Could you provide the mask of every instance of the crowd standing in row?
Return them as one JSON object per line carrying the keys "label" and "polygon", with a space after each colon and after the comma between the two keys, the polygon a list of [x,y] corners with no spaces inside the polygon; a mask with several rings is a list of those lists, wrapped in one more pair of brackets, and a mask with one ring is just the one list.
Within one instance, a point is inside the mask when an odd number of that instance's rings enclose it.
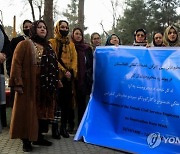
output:
{"label": "crowd standing in row", "polygon": [[[80,123],[86,108],[87,96],[89,96],[91,92],[93,80],[93,53],[97,46],[101,46],[102,44],[100,34],[96,32],[91,35],[91,45],[85,42],[83,32],[79,27],[72,29],[71,38],[69,35],[69,24],[67,21],[63,20],[58,21],[54,30],[54,38],[47,40],[48,29],[46,23],[42,20],[32,22],[26,19],[23,23],[23,29],[24,35],[14,38],[10,42],[8,39],[1,26],[0,35],[0,39],[4,41],[0,45],[0,61],[1,67],[6,59],[7,73],[10,77],[9,81],[9,85],[11,88],[11,101],[13,106],[10,128],[10,138],[14,139],[18,138],[22,140],[23,146],[23,151],[27,152],[32,151],[32,145],[40,145],[49,146],[53,143],[45,139],[43,134],[48,132],[50,121],[52,125],[52,137],[59,140],[61,137],[68,138],[70,133],[74,131],[75,127],[75,109],[77,106],[78,126]],[[137,29],[134,33],[134,46],[144,46],[148,47],[152,46],[156,47],[175,46],[180,46],[178,32],[177,28],[173,26],[168,26],[165,31],[164,34],[160,32],[154,33],[151,44],[147,44],[147,32],[143,29]],[[115,45],[116,46],[121,45],[121,39],[116,34],[112,34],[107,39],[105,46]],[[54,121],[54,114],[61,109],[61,123],[59,129],[59,123]],[[2,118],[2,106],[0,102],[0,106],[1,120]],[[1,73],[3,73],[3,69],[1,68]]]}

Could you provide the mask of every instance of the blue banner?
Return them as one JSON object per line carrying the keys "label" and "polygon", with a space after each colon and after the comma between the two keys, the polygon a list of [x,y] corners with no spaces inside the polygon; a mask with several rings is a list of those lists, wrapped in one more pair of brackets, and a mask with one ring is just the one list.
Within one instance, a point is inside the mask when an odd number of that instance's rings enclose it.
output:
{"label": "blue banner", "polygon": [[128,46],[111,47],[98,47],[95,52],[94,59],[94,79],[93,90],[90,100],[83,118],[74,139],[77,140],[83,138],[85,142],[111,148],[137,153],[161,153],[165,154],[176,153],[180,153],[180,127],[179,129],[180,120],[180,48],[176,47],[169,48],[165,47],[155,48],[151,48]]}

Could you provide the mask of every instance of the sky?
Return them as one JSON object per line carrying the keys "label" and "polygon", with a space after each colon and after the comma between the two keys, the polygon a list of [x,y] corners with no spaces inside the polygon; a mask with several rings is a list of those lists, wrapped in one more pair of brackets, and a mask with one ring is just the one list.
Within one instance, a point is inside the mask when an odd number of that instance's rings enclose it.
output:
{"label": "sky", "polygon": [[[85,16],[85,26],[89,28],[87,30],[85,33],[90,33],[96,32],[103,33],[102,26],[99,24],[102,22],[104,26],[104,29],[107,31],[111,29],[113,19],[112,18],[113,13],[111,4],[111,0],[85,0],[85,6],[84,10]],[[2,1],[0,5],[0,17],[3,21],[3,25],[6,26],[13,26],[13,17],[16,16],[16,30],[20,32],[20,26],[22,26],[22,24],[23,20],[28,19],[32,20],[32,18],[31,11],[29,3],[25,2],[28,0],[0,0]],[[71,0],[58,0],[58,10],[60,10],[60,15],[63,10],[64,12],[67,7],[67,4],[70,4]],[[120,4],[121,3],[118,7],[118,9],[117,14],[118,14],[122,15],[123,9],[123,1],[125,0],[119,0]],[[55,17],[55,21],[62,19],[66,19],[61,15]],[[38,18],[38,12],[35,17]]]}

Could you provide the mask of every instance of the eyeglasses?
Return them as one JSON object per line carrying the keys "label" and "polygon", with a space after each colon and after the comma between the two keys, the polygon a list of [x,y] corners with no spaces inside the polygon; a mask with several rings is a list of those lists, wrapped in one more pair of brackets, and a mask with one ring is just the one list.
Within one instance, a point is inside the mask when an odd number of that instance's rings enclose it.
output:
{"label": "eyeglasses", "polygon": [[135,36],[140,37],[140,36],[143,37],[146,35],[142,34],[138,34]]}

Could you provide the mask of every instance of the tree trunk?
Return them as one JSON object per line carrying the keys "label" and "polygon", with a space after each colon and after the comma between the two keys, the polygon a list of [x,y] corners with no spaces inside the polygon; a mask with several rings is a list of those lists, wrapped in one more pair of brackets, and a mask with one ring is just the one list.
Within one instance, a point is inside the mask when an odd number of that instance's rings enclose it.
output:
{"label": "tree trunk", "polygon": [[43,18],[45,22],[48,26],[48,39],[53,37],[53,24],[54,26],[53,19],[53,0],[45,0],[44,3],[44,17]]}
{"label": "tree trunk", "polygon": [[32,13],[33,21],[35,21],[35,16],[33,4],[33,0],[28,0],[31,8]]}
{"label": "tree trunk", "polygon": [[79,28],[81,28],[84,33],[84,0],[79,0],[78,9],[78,22]]}

